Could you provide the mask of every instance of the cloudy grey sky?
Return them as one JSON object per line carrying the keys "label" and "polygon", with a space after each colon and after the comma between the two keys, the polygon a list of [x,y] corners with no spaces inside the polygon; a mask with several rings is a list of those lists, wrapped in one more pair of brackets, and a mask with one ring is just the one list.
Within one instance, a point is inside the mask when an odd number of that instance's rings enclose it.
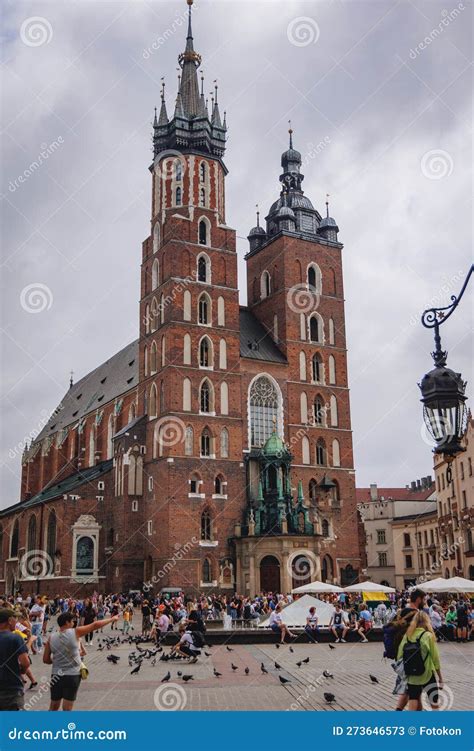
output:
{"label": "cloudy grey sky", "polygon": [[[468,1],[380,0],[264,1],[197,0],[194,22],[195,47],[202,55],[207,91],[218,77],[221,108],[227,110],[229,133],[227,153],[227,222],[237,230],[242,303],[246,303],[244,255],[257,201],[264,212],[277,197],[281,152],[286,148],[289,117],[293,122],[295,145],[303,154],[306,193],[321,212],[327,192],[343,240],[349,370],[357,484],[396,486],[431,472],[431,453],[423,434],[417,381],[431,365],[432,334],[419,325],[420,312],[432,303],[446,304],[459,289],[472,259],[471,112],[472,7]],[[31,430],[38,430],[66,391],[71,368],[77,380],[137,336],[141,241],[148,235],[150,209],[151,118],[159,97],[160,77],[166,77],[168,108],[172,110],[176,90],[177,56],[184,48],[185,1],[139,0],[63,0],[55,2],[6,0],[4,7],[3,75],[2,290],[2,362],[1,507],[18,501],[21,445]],[[450,364],[473,383],[471,326],[473,285],[462,305],[442,330]],[[29,164],[40,159],[41,166],[29,174]],[[46,309],[30,313],[35,304]]]}

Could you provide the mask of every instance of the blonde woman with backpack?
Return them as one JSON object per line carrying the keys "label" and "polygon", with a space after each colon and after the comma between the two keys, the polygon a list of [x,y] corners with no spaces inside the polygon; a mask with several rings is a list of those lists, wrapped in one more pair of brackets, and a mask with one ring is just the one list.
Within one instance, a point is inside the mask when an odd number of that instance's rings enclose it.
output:
{"label": "blonde woman with backpack", "polygon": [[429,616],[426,612],[419,610],[412,619],[405,635],[400,644],[397,657],[403,661],[408,687],[408,710],[413,711],[420,711],[422,707],[421,700],[422,692],[425,691],[432,709],[436,711],[439,707],[439,692],[444,687],[440,667],[440,658],[436,638]]}

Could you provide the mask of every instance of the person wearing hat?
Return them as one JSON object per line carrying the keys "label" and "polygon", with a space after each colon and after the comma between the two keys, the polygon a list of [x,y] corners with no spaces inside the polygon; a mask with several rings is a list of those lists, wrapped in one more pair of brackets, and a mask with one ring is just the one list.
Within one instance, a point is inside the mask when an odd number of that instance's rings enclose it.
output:
{"label": "person wearing hat", "polygon": [[9,711],[15,711],[22,710],[24,706],[24,684],[21,676],[29,669],[28,649],[22,636],[15,632],[17,617],[13,609],[3,608],[0,611],[0,710]]}

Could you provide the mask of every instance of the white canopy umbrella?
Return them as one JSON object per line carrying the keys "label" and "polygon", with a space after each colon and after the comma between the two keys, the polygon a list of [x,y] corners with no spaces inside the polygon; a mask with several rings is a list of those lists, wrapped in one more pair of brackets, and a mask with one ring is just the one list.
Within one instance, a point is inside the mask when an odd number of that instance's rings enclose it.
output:
{"label": "white canopy umbrella", "polygon": [[474,581],[457,576],[446,579],[440,578],[430,581],[432,582],[425,582],[420,588],[425,591],[434,592],[459,593],[474,592]]}
{"label": "white canopy umbrella", "polygon": [[438,577],[431,580],[428,580],[417,584],[410,587],[410,591],[414,589],[420,589],[423,591],[431,592],[434,591],[441,591],[438,587],[443,587],[448,580],[441,577]]}
{"label": "white canopy umbrella", "polygon": [[292,590],[292,594],[300,594],[323,593],[339,593],[343,591],[339,586],[325,582],[315,581],[310,583],[296,588]]}
{"label": "white canopy umbrella", "polygon": [[394,588],[390,587],[370,581],[366,581],[360,583],[354,584],[344,588],[344,592],[363,592],[386,593],[395,593],[396,590]]}
{"label": "white canopy umbrella", "polygon": [[[281,612],[282,621],[289,627],[302,627],[306,626],[306,620],[309,615],[309,610],[314,605],[320,626],[328,626],[332,615],[335,610],[333,606],[309,595],[305,595],[283,608]],[[270,617],[258,624],[258,628],[268,628]]]}

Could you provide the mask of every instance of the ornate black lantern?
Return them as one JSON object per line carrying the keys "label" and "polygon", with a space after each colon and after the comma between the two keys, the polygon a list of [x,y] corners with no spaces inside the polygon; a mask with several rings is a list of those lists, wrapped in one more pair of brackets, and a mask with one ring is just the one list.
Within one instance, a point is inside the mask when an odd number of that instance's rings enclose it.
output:
{"label": "ornate black lantern", "polygon": [[466,409],[465,404],[466,399],[465,392],[466,383],[459,374],[443,365],[436,367],[423,377],[420,386],[425,424],[436,444],[434,451],[451,457],[464,450],[460,444],[465,428]]}
{"label": "ornate black lantern", "polygon": [[447,352],[442,349],[439,328],[449,317],[453,313],[462,297],[474,268],[472,265],[459,295],[451,297],[451,305],[441,308],[432,308],[425,311],[422,316],[422,323],[425,328],[434,328],[435,350],[432,355],[436,367],[425,375],[419,385],[422,396],[421,400],[424,406],[423,414],[426,426],[436,445],[434,452],[448,457],[452,457],[464,450],[460,443],[464,434],[466,425],[466,397],[465,393],[466,383],[462,378],[461,374],[455,372],[446,366]]}

